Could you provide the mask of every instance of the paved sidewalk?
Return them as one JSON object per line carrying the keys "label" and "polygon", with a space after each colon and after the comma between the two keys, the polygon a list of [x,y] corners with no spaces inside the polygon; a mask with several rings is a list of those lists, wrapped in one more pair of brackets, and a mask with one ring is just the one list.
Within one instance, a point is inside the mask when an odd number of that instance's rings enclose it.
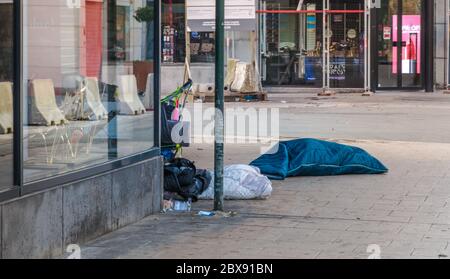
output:
{"label": "paved sidewalk", "polygon": [[[237,216],[226,218],[203,218],[188,214],[163,214],[147,218],[141,222],[100,238],[82,248],[82,258],[321,258],[356,258],[365,259],[369,257],[368,246],[374,244],[380,246],[382,258],[450,258],[450,139],[445,136],[449,132],[450,98],[444,99],[440,96],[436,100],[426,100],[406,102],[380,99],[359,99],[349,102],[344,97],[314,101],[317,106],[310,114],[306,114],[304,99],[299,100],[282,111],[282,123],[290,123],[301,116],[302,123],[309,123],[312,128],[309,132],[304,129],[300,132],[284,127],[290,133],[283,133],[284,137],[315,136],[331,139],[341,138],[340,143],[355,145],[364,148],[385,163],[391,169],[387,175],[294,178],[274,183],[274,194],[270,199],[263,201],[226,201],[227,210],[236,212]],[[259,147],[243,145],[227,145],[226,163],[248,163],[259,155]],[[196,161],[200,168],[212,167],[212,145],[195,145],[186,151],[185,157]],[[212,201],[203,201],[195,204],[195,210],[212,208]],[[413,121],[428,129],[423,133],[419,133]],[[415,95],[419,100],[429,96]],[[369,124],[365,127],[359,116]],[[348,121],[362,125],[347,125]],[[412,122],[404,126],[408,118]]]}

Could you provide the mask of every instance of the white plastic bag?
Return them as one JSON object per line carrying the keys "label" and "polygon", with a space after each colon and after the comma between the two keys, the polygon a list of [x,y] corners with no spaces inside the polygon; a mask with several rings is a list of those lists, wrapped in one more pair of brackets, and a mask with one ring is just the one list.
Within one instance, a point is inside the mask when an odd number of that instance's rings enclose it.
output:
{"label": "white plastic bag", "polygon": [[[248,165],[231,165],[224,168],[224,198],[227,200],[239,200],[262,199],[266,199],[271,196],[273,190],[271,181],[265,176],[261,174],[259,169]],[[214,199],[214,180],[212,180],[210,185],[206,191],[198,199],[207,200]]]}

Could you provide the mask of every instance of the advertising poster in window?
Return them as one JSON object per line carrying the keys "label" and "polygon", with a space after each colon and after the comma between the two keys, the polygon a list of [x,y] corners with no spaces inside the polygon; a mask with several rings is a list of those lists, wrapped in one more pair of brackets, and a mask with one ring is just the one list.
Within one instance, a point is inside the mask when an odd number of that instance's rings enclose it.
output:
{"label": "advertising poster in window", "polygon": [[[420,74],[421,70],[421,63],[420,59],[421,55],[421,15],[403,15],[402,20],[402,33],[401,44],[396,44],[401,45],[402,49],[401,53],[402,69],[402,74]],[[397,33],[398,33],[397,26],[398,19],[397,15],[393,15],[393,41],[398,43],[399,39]],[[396,47],[394,47],[393,56],[393,65],[392,70],[395,75],[398,71],[397,63],[398,59]]]}

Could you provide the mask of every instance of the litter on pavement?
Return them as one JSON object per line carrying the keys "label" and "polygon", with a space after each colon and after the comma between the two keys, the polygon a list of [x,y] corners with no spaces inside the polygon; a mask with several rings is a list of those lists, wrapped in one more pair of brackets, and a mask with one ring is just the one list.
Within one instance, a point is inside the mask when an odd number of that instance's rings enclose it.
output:
{"label": "litter on pavement", "polygon": [[212,217],[216,215],[216,213],[209,211],[199,211],[198,214],[199,216],[204,217]]}

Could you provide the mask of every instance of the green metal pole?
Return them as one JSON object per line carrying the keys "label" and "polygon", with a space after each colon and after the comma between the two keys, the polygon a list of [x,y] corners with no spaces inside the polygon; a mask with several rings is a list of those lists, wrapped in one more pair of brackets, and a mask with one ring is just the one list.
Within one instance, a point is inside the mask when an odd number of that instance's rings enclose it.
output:
{"label": "green metal pole", "polygon": [[225,10],[224,0],[216,0],[216,25],[215,48],[215,106],[216,110],[215,123],[215,190],[214,211],[223,211],[224,209],[223,183],[224,163],[224,67],[225,69],[224,60],[225,45],[224,38]]}

